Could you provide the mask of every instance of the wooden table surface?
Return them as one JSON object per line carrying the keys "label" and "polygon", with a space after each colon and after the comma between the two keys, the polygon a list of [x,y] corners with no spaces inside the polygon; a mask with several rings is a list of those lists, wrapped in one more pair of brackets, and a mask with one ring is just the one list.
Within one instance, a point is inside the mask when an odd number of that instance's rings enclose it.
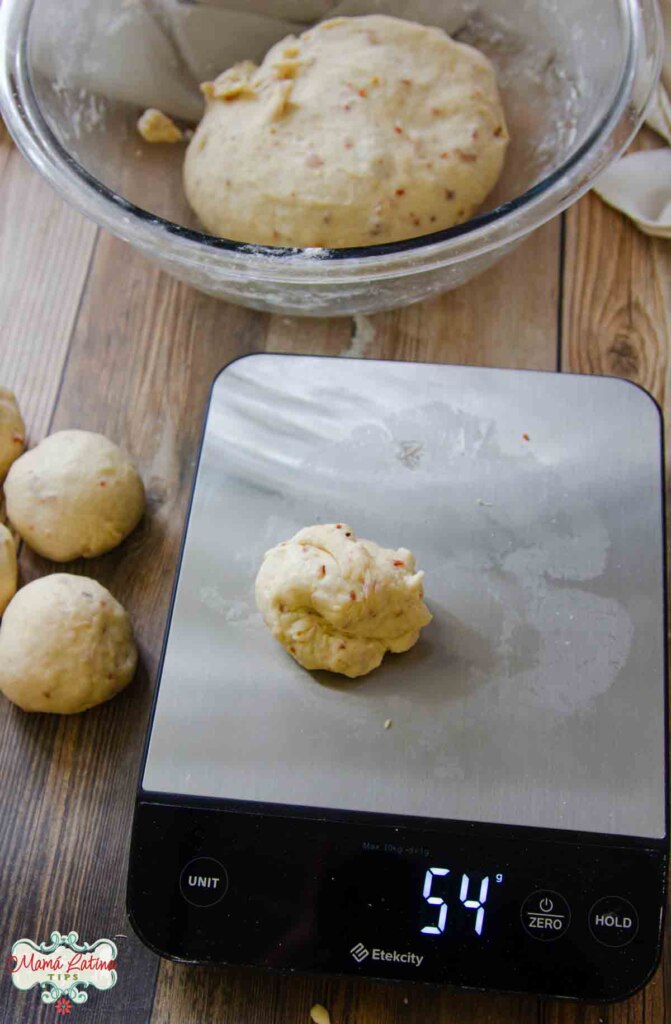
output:
{"label": "wooden table surface", "polygon": [[[218,302],[172,280],[131,249],[68,209],[23,161],[0,124],[0,383],[17,391],[33,444],[52,430],[76,426],[106,433],[136,458],[147,486],[150,510],[139,530],[114,553],[71,569],[97,577],[129,608],[141,650],[141,667],[133,684],[111,703],[75,717],[27,715],[0,698],[0,906],[1,964],[18,937],[46,941],[53,930],[76,930],[85,941],[116,937],[119,949],[118,984],[107,993],[96,993],[67,1020],[127,1024],[308,1024],[311,1005],[326,1004],[335,1024],[659,1024],[671,1020],[671,942],[662,966],[646,989],[624,1004],[602,1007],[354,981],[272,977],[252,970],[181,967],[155,957],[134,937],[124,912],[125,878],[134,794],[207,393],[215,373],[234,356],[254,351],[317,353],[605,374],[628,377],[650,390],[668,413],[670,404],[671,244],[647,239],[591,195],[561,218],[545,226],[498,266],[461,290],[413,307],[364,319],[305,320],[262,314]],[[55,1021],[55,1010],[41,1005],[37,991],[18,993],[5,970],[0,978],[0,1020],[13,1023]],[[23,549],[20,568],[24,583],[57,568]]]}

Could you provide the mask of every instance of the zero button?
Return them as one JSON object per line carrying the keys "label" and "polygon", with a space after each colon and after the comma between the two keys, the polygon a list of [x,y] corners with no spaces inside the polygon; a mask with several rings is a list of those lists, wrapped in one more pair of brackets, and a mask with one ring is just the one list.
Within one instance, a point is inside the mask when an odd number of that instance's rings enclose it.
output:
{"label": "zero button", "polygon": [[569,905],[562,895],[552,890],[538,890],[528,896],[522,905],[521,912],[522,923],[527,933],[534,939],[545,942],[553,941],[562,937],[569,928],[571,920],[571,913]]}

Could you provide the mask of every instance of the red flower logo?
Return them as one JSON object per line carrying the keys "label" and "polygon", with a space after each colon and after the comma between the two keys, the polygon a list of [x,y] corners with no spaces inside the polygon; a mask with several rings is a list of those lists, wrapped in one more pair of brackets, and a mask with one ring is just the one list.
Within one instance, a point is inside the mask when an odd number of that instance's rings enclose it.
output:
{"label": "red flower logo", "polygon": [[72,1003],[69,999],[65,997],[61,997],[56,1001],[55,1006],[57,1015],[65,1015],[70,1013],[72,1008]]}

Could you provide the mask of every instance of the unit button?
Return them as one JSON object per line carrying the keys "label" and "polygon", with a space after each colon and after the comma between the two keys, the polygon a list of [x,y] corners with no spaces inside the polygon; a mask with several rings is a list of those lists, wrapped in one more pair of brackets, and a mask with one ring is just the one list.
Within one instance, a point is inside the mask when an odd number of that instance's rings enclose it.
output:
{"label": "unit button", "polygon": [[556,940],[562,937],[569,928],[571,920],[570,907],[562,895],[550,890],[538,890],[526,898],[521,909],[521,918],[523,926],[529,935],[535,939],[546,942]]}
{"label": "unit button", "polygon": [[185,900],[196,907],[208,907],[217,904],[225,895],[228,888],[228,877],[227,872],[223,865],[214,858],[204,857],[198,857],[189,862],[182,870],[180,874],[179,884],[181,893]]}
{"label": "unit button", "polygon": [[599,899],[590,910],[588,920],[591,933],[598,942],[609,947],[619,947],[627,945],[635,938],[639,925],[638,913],[632,904],[624,898],[613,896]]}

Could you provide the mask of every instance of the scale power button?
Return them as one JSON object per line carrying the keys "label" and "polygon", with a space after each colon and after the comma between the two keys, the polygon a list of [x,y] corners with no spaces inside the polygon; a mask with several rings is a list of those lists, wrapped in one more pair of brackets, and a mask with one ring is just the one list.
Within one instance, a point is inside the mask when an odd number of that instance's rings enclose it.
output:
{"label": "scale power button", "polygon": [[550,890],[539,890],[529,895],[521,906],[521,918],[523,926],[528,934],[535,939],[546,942],[557,940],[563,936],[569,928],[571,920],[571,913],[569,905],[562,895]]}
{"label": "scale power button", "polygon": [[603,945],[611,947],[620,947],[629,944],[635,937],[638,931],[639,924],[638,913],[632,904],[624,898],[610,896],[598,900],[590,910],[588,921],[590,930],[594,938]]}

